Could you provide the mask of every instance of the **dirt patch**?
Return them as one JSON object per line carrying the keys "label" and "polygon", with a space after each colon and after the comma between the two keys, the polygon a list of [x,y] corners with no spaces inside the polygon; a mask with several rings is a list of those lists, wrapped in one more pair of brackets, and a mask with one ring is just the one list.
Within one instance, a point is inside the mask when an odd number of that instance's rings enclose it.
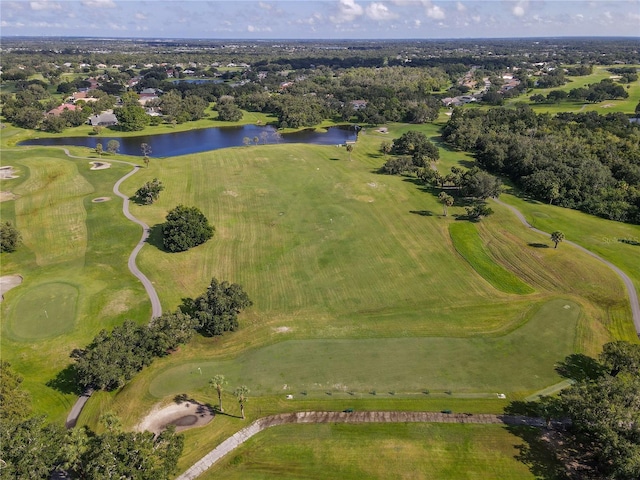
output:
{"label": "dirt patch", "polygon": [[602,108],[610,108],[614,106],[614,104],[608,103],[609,104],[605,104],[600,107]]}
{"label": "dirt patch", "polygon": [[286,333],[291,331],[292,329],[289,327],[284,326],[280,327],[275,327],[274,330],[277,333]]}
{"label": "dirt patch", "polygon": [[23,279],[22,275],[8,275],[0,277],[0,301],[4,300],[4,293],[18,286],[22,283]]}
{"label": "dirt patch", "polygon": [[13,166],[4,166],[0,167],[0,179],[8,179],[19,178],[17,177],[19,176],[15,175],[15,171]]}
{"label": "dirt patch", "polygon": [[89,169],[94,170],[106,169],[111,167],[111,163],[106,162],[93,161],[88,163],[93,166]]}
{"label": "dirt patch", "polygon": [[214,418],[215,414],[212,408],[207,405],[192,401],[186,401],[182,403],[175,403],[162,408],[158,406],[153,408],[151,412],[134,428],[138,431],[150,431],[157,434],[169,426],[173,424],[178,432],[191,428],[207,425]]}
{"label": "dirt patch", "polygon": [[93,203],[100,203],[105,202],[111,200],[111,197],[99,197],[92,200]]}
{"label": "dirt patch", "polygon": [[238,196],[238,193],[234,191],[230,190],[227,190],[223,192],[224,195],[228,195],[234,197],[234,198]]}
{"label": "dirt patch", "polygon": [[19,196],[11,192],[5,191],[0,191],[0,202],[8,201],[17,199]]}

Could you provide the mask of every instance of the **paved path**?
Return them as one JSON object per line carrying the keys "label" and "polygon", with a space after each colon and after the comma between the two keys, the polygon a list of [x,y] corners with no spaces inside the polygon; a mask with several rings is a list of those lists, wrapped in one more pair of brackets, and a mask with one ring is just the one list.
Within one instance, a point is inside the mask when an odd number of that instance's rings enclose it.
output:
{"label": "paved path", "polygon": [[[630,277],[614,264],[608,261],[591,251],[571,241],[565,240],[564,242],[575,247],[603,263],[613,270],[622,280],[627,290],[632,312],[632,317],[636,332],[640,338],[640,304],[634,284]],[[534,227],[528,222],[523,214],[516,208],[497,199],[492,199],[498,204],[507,208],[513,212],[525,226],[529,227],[533,231],[549,237],[550,233],[545,232]]]}
{"label": "paved path", "polygon": [[393,411],[389,412],[304,412],[281,414],[269,416],[259,419],[227,439],[182,474],[175,480],[193,480],[203,473],[221,458],[261,431],[271,427],[287,424],[340,423],[450,423],[527,425],[541,427],[546,425],[544,419],[531,417],[483,414],[447,414],[436,412],[412,412]]}
{"label": "paved path", "polygon": [[[136,264],[136,258],[149,236],[149,226],[132,215],[129,210],[129,198],[120,192],[119,188],[123,181],[136,173],[141,167],[133,163],[109,158],[109,163],[119,163],[132,166],[133,170],[118,180],[113,188],[113,192],[118,196],[123,199],[123,212],[126,218],[142,227],[143,231],[142,236],[140,240],[132,252],[128,260],[128,267],[132,274],[140,280],[144,287],[150,299],[152,307],[152,319],[162,315],[162,309],[160,301],[156,291],[152,283],[139,269]],[[94,390],[88,390],[78,398],[67,417],[65,424],[66,429],[73,428],[76,424],[81,412]],[[94,161],[101,161],[94,158],[77,156],[71,154],[67,148],[62,149],[68,157],[79,159],[84,159]]]}

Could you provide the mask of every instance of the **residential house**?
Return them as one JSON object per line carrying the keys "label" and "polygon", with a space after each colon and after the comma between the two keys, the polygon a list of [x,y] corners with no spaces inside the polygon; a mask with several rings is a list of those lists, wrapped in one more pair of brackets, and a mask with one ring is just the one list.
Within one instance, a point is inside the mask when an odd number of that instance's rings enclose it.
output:
{"label": "residential house", "polygon": [[65,110],[74,111],[80,109],[80,107],[75,106],[77,105],[65,103],[47,112],[48,117],[49,116],[60,116]]}
{"label": "residential house", "polygon": [[108,111],[95,115],[90,116],[87,123],[93,126],[108,126],[117,125],[118,121],[113,111]]}

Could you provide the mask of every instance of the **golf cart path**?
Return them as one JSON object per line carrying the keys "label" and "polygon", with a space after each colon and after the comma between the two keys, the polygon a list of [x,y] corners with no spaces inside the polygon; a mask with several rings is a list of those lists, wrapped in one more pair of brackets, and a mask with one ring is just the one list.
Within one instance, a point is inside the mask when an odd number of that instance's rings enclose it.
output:
{"label": "golf cart path", "polygon": [[[120,192],[119,188],[123,181],[135,174],[141,167],[133,163],[124,161],[109,159],[109,162],[121,163],[132,166],[133,170],[126,174],[116,182],[113,188],[113,192],[118,196],[123,199],[123,213],[127,219],[141,226],[143,231],[141,238],[130,255],[128,261],[128,267],[131,272],[143,285],[151,302],[152,308],[152,318],[158,317],[162,315],[162,307],[157,293],[152,283],[139,269],[136,264],[136,258],[149,236],[149,226],[132,215],[129,210],[129,198]],[[80,396],[73,406],[65,422],[65,427],[69,429],[75,427],[79,416],[84,406],[93,392],[90,388]],[[71,158],[91,160],[95,162],[95,158],[85,157],[72,155],[67,148],[62,148],[66,155]]]}
{"label": "golf cart path", "polygon": [[261,431],[271,427],[288,424],[357,423],[458,423],[522,425],[541,427],[547,425],[542,418],[518,416],[482,414],[451,414],[435,412],[377,411],[368,412],[301,412],[272,415],[258,419],[247,427],[237,432],[212,450],[183,473],[175,480],[193,480],[203,473],[221,458]]}
{"label": "golf cart path", "polygon": [[[601,257],[595,253],[569,240],[564,240],[564,242],[578,249],[605,264],[617,274],[622,280],[627,290],[632,312],[632,317],[636,332],[640,338],[640,304],[634,284],[630,277],[614,264]],[[495,198],[492,200],[500,205],[511,210],[522,223],[533,231],[546,236],[551,234],[540,230],[534,227],[527,221],[525,217],[518,209]]]}

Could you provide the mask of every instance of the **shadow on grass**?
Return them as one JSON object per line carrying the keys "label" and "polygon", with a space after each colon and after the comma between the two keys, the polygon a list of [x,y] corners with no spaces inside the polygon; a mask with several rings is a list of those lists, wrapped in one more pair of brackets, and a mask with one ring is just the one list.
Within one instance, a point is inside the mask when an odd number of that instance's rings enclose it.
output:
{"label": "shadow on grass", "polygon": [[433,212],[432,212],[428,210],[411,210],[410,213],[417,215],[428,217],[430,217],[434,215]]}
{"label": "shadow on grass", "polygon": [[528,243],[528,246],[536,248],[549,248],[549,245],[542,243]]}
{"label": "shadow on grass", "polygon": [[162,226],[164,224],[157,224],[149,228],[149,236],[145,242],[155,247],[164,252],[169,252],[165,249],[163,241]]}
{"label": "shadow on grass", "polygon": [[536,427],[514,426],[506,426],[505,428],[512,434],[523,440],[523,444],[514,446],[518,451],[514,458],[527,466],[536,479],[545,480],[565,480],[569,479],[563,466],[551,449],[549,442],[544,441],[541,436],[542,430]]}
{"label": "shadow on grass", "polygon": [[594,359],[584,354],[571,354],[563,361],[558,363],[555,368],[556,372],[565,378],[572,379],[576,381],[593,380],[598,378],[606,373],[606,369]]}
{"label": "shadow on grass", "polygon": [[64,369],[57,373],[55,377],[47,382],[46,385],[64,394],[72,394],[79,395],[83,393],[82,389],[77,384],[77,380],[75,368],[75,365],[71,364]]}

